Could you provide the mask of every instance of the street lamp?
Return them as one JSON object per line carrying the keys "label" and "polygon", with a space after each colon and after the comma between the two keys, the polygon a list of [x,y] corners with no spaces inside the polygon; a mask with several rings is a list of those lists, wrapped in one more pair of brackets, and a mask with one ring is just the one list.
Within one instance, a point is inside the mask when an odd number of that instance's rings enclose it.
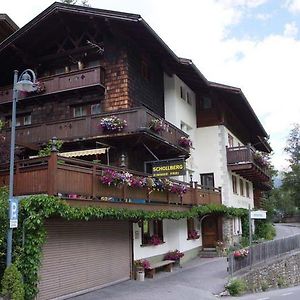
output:
{"label": "street lamp", "polygon": [[[11,221],[11,205],[14,201],[13,196],[14,172],[14,163],[15,141],[16,114],[16,104],[18,100],[18,91],[31,92],[37,90],[36,83],[36,77],[34,72],[30,69],[27,69],[21,73],[20,77],[18,77],[18,71],[16,70],[14,71],[13,92],[12,118],[11,127],[11,134],[10,157],[10,162],[9,185],[9,218]],[[12,246],[13,228],[16,227],[9,224],[7,235],[7,256],[6,263],[7,267],[11,265],[12,257]]]}

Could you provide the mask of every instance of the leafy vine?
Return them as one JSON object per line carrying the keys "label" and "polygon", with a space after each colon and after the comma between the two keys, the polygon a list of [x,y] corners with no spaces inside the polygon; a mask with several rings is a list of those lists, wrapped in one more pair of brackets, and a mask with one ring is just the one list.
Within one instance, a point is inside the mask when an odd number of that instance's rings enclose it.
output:
{"label": "leafy vine", "polygon": [[22,200],[20,207],[20,224],[23,224],[23,228],[25,232],[25,238],[23,250],[18,255],[17,259],[19,268],[24,277],[25,295],[25,299],[34,299],[38,292],[38,273],[41,263],[42,247],[46,240],[45,220],[53,216],[71,220],[111,219],[124,220],[130,220],[137,223],[139,220],[160,219],[174,219],[189,218],[212,213],[238,217],[247,214],[247,210],[238,208],[227,207],[223,205],[217,205],[213,204],[202,206],[196,206],[186,211],[172,211],[160,210],[156,211],[132,210],[124,208],[117,208],[81,207],[73,207],[68,205],[66,201],[56,197],[44,195],[37,195],[28,197]]}

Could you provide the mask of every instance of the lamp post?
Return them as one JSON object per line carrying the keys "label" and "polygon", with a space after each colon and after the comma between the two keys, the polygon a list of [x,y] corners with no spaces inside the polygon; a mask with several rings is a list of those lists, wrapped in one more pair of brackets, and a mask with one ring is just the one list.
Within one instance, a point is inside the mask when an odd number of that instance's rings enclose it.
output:
{"label": "lamp post", "polygon": [[[10,162],[9,185],[9,219],[11,219],[11,203],[13,200],[13,195],[14,173],[14,164],[15,142],[16,115],[16,106],[18,99],[18,91],[31,92],[36,90],[36,77],[34,72],[30,69],[26,69],[26,70],[22,72],[18,79],[18,72],[16,69],[14,72],[13,88],[12,111],[11,134],[10,157]],[[9,225],[7,235],[7,252],[6,263],[7,267],[11,265],[12,257],[12,248],[13,226]]]}

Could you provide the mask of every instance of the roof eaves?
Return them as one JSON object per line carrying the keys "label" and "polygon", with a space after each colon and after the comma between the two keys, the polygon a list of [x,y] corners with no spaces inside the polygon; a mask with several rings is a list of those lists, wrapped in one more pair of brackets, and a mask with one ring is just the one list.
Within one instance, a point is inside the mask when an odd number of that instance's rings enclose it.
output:
{"label": "roof eaves", "polygon": [[233,92],[239,95],[242,99],[252,115],[260,128],[262,132],[264,137],[268,137],[268,135],[260,121],[254,111],[247,99],[246,97],[240,88],[235,87],[227,85],[221,84],[214,82],[209,82],[210,86],[216,88],[225,90],[228,92]]}

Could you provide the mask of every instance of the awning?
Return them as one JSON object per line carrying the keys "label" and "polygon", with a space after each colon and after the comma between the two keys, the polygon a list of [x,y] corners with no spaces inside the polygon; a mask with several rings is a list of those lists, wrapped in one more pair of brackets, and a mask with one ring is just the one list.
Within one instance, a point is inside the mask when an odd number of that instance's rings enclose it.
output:
{"label": "awning", "polygon": [[105,154],[106,152],[106,148],[101,148],[97,149],[93,149],[85,150],[78,151],[64,152],[58,154],[59,156],[68,157],[74,157],[85,156],[99,154]]}

